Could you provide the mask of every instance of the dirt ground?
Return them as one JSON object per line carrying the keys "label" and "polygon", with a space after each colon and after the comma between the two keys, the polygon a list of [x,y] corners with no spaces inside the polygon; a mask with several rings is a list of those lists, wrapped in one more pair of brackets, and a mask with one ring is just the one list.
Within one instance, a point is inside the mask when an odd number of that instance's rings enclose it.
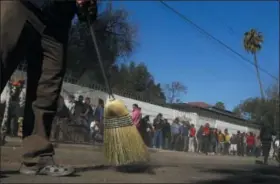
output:
{"label": "dirt ground", "polygon": [[198,184],[223,183],[266,183],[272,184],[280,183],[280,169],[275,163],[271,161],[270,166],[255,165],[255,158],[248,158],[228,156],[214,156],[198,155],[189,153],[155,150],[150,150],[151,154],[151,160],[150,167],[146,172],[138,173],[126,173],[118,172],[111,168],[106,166],[102,151],[99,147],[70,145],[59,145],[56,151],[56,162],[58,163],[75,166],[77,171],[77,175],[70,177],[62,177],[58,178],[43,176],[30,176],[20,175],[17,171],[20,165],[20,151],[21,153],[20,143],[11,142],[1,148],[1,183],[194,183]]}

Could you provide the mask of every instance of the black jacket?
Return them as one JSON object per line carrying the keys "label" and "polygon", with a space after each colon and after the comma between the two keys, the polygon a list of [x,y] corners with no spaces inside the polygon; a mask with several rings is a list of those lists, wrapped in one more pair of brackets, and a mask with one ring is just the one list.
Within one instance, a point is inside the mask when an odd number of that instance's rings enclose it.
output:
{"label": "black jacket", "polygon": [[169,123],[164,123],[163,126],[163,130],[162,128],[163,133],[163,137],[166,137],[164,138],[169,137],[171,136],[171,128]]}
{"label": "black jacket", "polygon": [[261,128],[260,133],[260,138],[262,142],[265,141],[272,141],[272,136],[275,135],[275,132],[272,126],[266,123],[264,123]]}

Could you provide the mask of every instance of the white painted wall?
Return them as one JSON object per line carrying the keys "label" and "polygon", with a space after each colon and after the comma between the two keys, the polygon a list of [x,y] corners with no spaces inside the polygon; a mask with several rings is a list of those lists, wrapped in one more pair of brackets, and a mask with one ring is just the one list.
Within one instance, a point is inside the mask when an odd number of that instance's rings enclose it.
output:
{"label": "white painted wall", "polygon": [[199,126],[204,125],[207,123],[211,126],[209,127],[215,127],[216,129],[216,120],[211,118],[200,116],[198,118],[198,123],[197,127],[201,127]]}
{"label": "white painted wall", "polygon": [[216,120],[216,128],[217,128],[223,131],[227,128],[229,133],[232,134],[236,134],[238,130],[239,131],[242,132],[246,132],[246,133],[248,132],[248,128],[246,126],[242,126],[229,123],[224,121],[218,120]]}
{"label": "white painted wall", "polygon": [[98,104],[98,99],[100,98],[106,101],[108,97],[108,94],[103,92],[103,91],[98,90],[94,90],[86,87],[82,87],[74,84],[66,83],[64,81],[63,85],[63,89],[61,93],[65,100],[67,97],[69,93],[73,95],[77,94],[79,95],[83,95],[85,97],[90,97],[93,104]]}

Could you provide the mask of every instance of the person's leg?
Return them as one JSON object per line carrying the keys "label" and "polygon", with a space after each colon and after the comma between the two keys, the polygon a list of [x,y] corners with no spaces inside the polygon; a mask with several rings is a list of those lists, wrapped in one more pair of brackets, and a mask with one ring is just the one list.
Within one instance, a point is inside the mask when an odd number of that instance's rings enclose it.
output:
{"label": "person's leg", "polygon": [[247,150],[246,148],[247,152],[247,156],[251,156],[251,148],[248,144],[247,146]]}
{"label": "person's leg", "polygon": [[17,129],[18,125],[17,127],[18,115],[19,115],[18,110],[19,107],[18,102],[14,101],[12,102],[11,111],[10,127],[10,135],[14,137],[17,135]]}
{"label": "person's leg", "polygon": [[[33,15],[20,1],[16,0],[12,0],[8,1],[0,1],[0,11],[1,15],[0,28],[0,63],[0,93],[2,92],[7,82],[16,68],[19,63],[23,58],[30,46],[33,45],[34,40],[38,40],[38,35],[37,30],[33,27],[32,20],[37,20]],[[1,127],[1,132],[6,127],[7,129],[7,124]],[[5,131],[0,135],[5,137]],[[40,24],[37,25],[40,27]]]}
{"label": "person's leg", "polygon": [[226,155],[226,150],[227,146],[226,143],[223,143],[223,155]]}
{"label": "person's leg", "polygon": [[[43,59],[42,52],[42,48],[39,46],[35,47],[37,48],[33,48],[33,52],[31,54],[31,52],[27,54],[26,59],[28,61],[27,72],[27,78],[26,99],[24,112],[23,129],[23,139],[28,136],[31,135],[34,127],[34,123],[35,119],[33,110],[32,109],[32,104],[36,99],[36,92],[38,83],[40,78],[42,65],[42,57]],[[37,45],[39,45],[42,43],[38,40]]]}
{"label": "person's leg", "polygon": [[169,145],[170,150],[173,150],[174,144],[174,134],[171,134],[170,147]]}
{"label": "person's leg", "polygon": [[204,153],[206,152],[206,144],[204,136],[201,140],[201,152]]}
{"label": "person's leg", "polygon": [[[34,91],[26,91],[32,94],[36,91],[36,100],[28,103],[32,103],[32,107],[34,114],[34,125],[31,135],[31,127],[26,134],[25,130],[25,136],[23,140],[23,155],[22,157],[24,165],[30,168],[30,170],[22,170],[22,173],[29,174],[34,174],[34,172],[38,172],[38,166],[41,165],[39,170],[50,175],[67,175],[74,172],[72,168],[54,168],[52,165],[52,157],[54,154],[54,150],[52,145],[49,141],[53,119],[56,113],[58,100],[60,93],[65,71],[65,56],[67,37],[64,39],[58,38],[54,35],[50,34],[47,29],[42,39],[41,44],[41,48],[43,52],[43,59],[39,79],[34,80],[33,86],[31,86]],[[41,60],[38,61],[33,60],[28,63],[39,62]],[[27,113],[26,117],[31,117],[33,116]],[[63,30],[65,35],[67,35],[67,30]],[[35,166],[33,170],[28,166]],[[47,168],[44,170],[40,169],[42,168]],[[38,77],[37,72],[35,77]],[[29,77],[32,77],[31,73]],[[30,118],[31,122],[32,118]]]}
{"label": "person's leg", "polygon": [[264,164],[268,164],[269,153],[271,148],[271,144],[268,140],[268,142],[264,142],[263,145],[263,152],[264,160]]}
{"label": "person's leg", "polygon": [[210,140],[209,143],[208,149],[209,153],[212,153],[213,151],[213,144]]}
{"label": "person's leg", "polygon": [[196,138],[192,137],[190,139],[190,146],[191,152],[195,152],[195,139]]}
{"label": "person's leg", "polygon": [[229,155],[229,151],[230,145],[229,143],[226,143],[226,149],[225,149],[226,151],[226,155]]}
{"label": "person's leg", "polygon": [[193,152],[194,148],[193,139],[193,137],[190,137],[189,140],[189,151],[192,152]]}
{"label": "person's leg", "polygon": [[154,132],[150,132],[149,137],[149,141],[150,147],[151,147],[155,146],[153,145],[154,137]]}
{"label": "person's leg", "polygon": [[219,142],[217,142],[217,153],[220,154],[220,149],[221,147]]}
{"label": "person's leg", "polygon": [[203,140],[203,146],[204,144],[203,148],[204,147],[203,149],[205,154],[208,154],[209,148],[209,144],[208,137],[205,136]]}
{"label": "person's leg", "polygon": [[237,144],[234,144],[234,155],[237,155]]}
{"label": "person's leg", "polygon": [[187,141],[186,136],[183,136],[183,151],[186,151],[187,149]]}
{"label": "person's leg", "polygon": [[157,129],[154,133],[153,138],[153,148],[156,148],[157,144],[157,133],[158,135],[157,131],[158,133]]}
{"label": "person's leg", "polygon": [[240,147],[240,143],[237,143],[237,155],[240,156],[241,154]]}
{"label": "person's leg", "polygon": [[201,138],[198,138],[197,141],[197,151],[196,149],[197,153],[201,152],[202,144],[201,145],[202,141]]}
{"label": "person's leg", "polygon": [[[1,29],[0,33],[1,37],[0,36],[1,46],[0,51],[1,65],[0,70],[1,68],[1,74],[0,93],[1,93],[9,79],[26,52],[31,46],[33,41],[37,39],[36,30],[31,23],[32,23],[31,19],[36,20],[36,17],[32,16],[33,15],[20,1],[16,0],[10,0],[8,1],[0,1],[1,14],[0,29]],[[39,25],[41,26],[43,30],[43,26]]]}
{"label": "person's leg", "polygon": [[168,144],[168,140],[167,136],[164,136],[164,140],[163,138],[164,143],[164,147],[162,148],[167,149]]}
{"label": "person's leg", "polygon": [[174,150],[178,151],[179,147],[180,139],[180,135],[178,134],[176,134],[174,140],[175,138],[174,146]]}
{"label": "person's leg", "polygon": [[163,137],[162,130],[159,130],[159,148],[162,149],[163,145]]}
{"label": "person's leg", "polygon": [[189,149],[189,138],[190,137],[186,136],[186,150],[188,153]]}
{"label": "person's leg", "polygon": [[224,152],[224,143],[222,142],[219,143],[220,147],[220,154],[222,154],[223,156]]}

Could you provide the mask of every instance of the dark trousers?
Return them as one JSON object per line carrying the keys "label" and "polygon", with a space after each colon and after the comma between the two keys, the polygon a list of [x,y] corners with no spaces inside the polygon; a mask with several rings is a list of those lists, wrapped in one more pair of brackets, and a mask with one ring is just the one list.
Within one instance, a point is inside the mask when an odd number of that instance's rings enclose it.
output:
{"label": "dark trousers", "polygon": [[262,151],[264,159],[264,163],[267,164],[270,150],[271,148],[271,141],[262,141]]}
{"label": "dark trousers", "polygon": [[170,149],[173,150],[178,150],[179,149],[180,135],[181,134],[171,134]]}
{"label": "dark trousers", "polygon": [[203,136],[202,141],[202,151],[203,153],[208,154],[210,145],[210,141],[209,136]]}
{"label": "dark trousers", "polygon": [[[65,53],[68,34],[68,28],[60,27],[56,29],[42,22],[34,12],[27,8],[19,0],[11,0],[9,1],[1,1],[1,20],[0,24],[1,30],[1,46],[0,50],[1,64],[1,87],[0,92],[2,92],[3,88],[21,60],[26,59],[28,63],[27,78],[27,84],[26,101],[23,126],[23,162],[33,163],[37,163],[39,156],[46,155],[53,155],[54,151],[52,145],[49,141],[53,118],[56,112],[58,99],[61,89],[63,78],[65,71]],[[64,34],[65,36],[60,36]]]}
{"label": "dark trousers", "polygon": [[162,148],[163,143],[163,139],[162,130],[155,130],[153,140],[153,146],[157,148]]}
{"label": "dark trousers", "polygon": [[247,155],[248,156],[252,156],[253,154],[253,149],[254,151],[253,145],[247,145],[246,151]]}
{"label": "dark trousers", "polygon": [[239,142],[237,145],[237,152],[238,156],[244,156],[244,144]]}
{"label": "dark trousers", "polygon": [[224,155],[229,155],[229,154],[230,143],[229,142],[225,142],[224,145]]}

